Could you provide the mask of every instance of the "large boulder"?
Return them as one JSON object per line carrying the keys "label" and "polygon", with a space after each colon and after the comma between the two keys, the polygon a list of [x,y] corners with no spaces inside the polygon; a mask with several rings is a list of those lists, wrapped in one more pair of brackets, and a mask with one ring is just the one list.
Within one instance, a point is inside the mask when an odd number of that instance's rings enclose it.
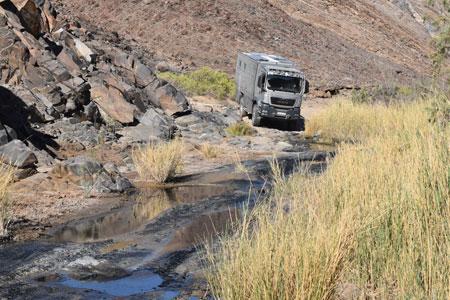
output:
{"label": "large boulder", "polygon": [[166,83],[166,84],[158,87],[154,87],[150,85],[144,89],[151,103],[157,107],[160,107],[163,111],[169,115],[177,115],[189,112],[191,108],[185,96],[178,90],[170,84]]}
{"label": "large boulder", "polygon": [[126,140],[130,142],[141,142],[146,143],[163,139],[164,140],[168,140],[172,138],[174,134],[176,127],[174,122],[172,118],[164,114],[161,110],[155,109],[150,107],[145,114],[140,117],[139,120],[140,124],[136,126],[132,127],[127,127],[121,130],[120,133],[123,136],[122,141]]}
{"label": "large boulder", "polygon": [[101,110],[114,120],[119,122],[123,124],[129,124],[134,122],[135,113],[137,110],[136,106],[127,102],[122,93],[117,89],[98,82],[92,83],[91,96],[92,100],[98,105]]}
{"label": "large boulder", "polygon": [[63,168],[69,173],[76,176],[91,176],[95,174],[100,173],[103,169],[102,164],[95,160],[84,156],[79,156],[77,157],[71,158],[63,163]]}
{"label": "large boulder", "polygon": [[100,194],[103,193],[121,193],[133,187],[132,186],[131,182],[120,174],[117,167],[113,164],[109,163],[104,166],[99,162],[93,159],[83,156],[79,156],[67,160],[53,169],[53,174],[63,177],[64,176],[68,176],[78,178],[78,180],[75,180],[79,185],[87,190],[87,191]]}
{"label": "large boulder", "polygon": [[0,147],[0,159],[4,162],[11,165],[15,166],[19,168],[25,168],[33,166],[37,161],[37,159],[35,155],[22,141],[18,140],[13,140],[7,144]]}

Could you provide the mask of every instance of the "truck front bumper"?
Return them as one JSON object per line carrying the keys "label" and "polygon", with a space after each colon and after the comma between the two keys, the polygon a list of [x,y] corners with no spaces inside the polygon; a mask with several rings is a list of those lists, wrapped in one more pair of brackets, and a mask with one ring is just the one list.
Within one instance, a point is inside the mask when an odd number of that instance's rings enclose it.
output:
{"label": "truck front bumper", "polygon": [[297,120],[301,118],[300,113],[300,108],[297,107],[293,108],[281,108],[277,107],[267,104],[262,104],[259,108],[259,112],[261,117],[268,118],[276,119],[293,120]]}

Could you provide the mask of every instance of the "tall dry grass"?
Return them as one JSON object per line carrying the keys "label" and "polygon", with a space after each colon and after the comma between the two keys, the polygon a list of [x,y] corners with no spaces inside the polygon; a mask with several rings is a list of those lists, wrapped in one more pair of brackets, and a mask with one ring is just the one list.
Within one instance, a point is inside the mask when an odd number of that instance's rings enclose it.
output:
{"label": "tall dry grass", "polygon": [[177,139],[167,143],[152,144],[139,148],[134,149],[132,153],[132,158],[137,171],[141,179],[151,181],[158,183],[164,183],[173,178],[182,168],[182,163],[183,143]]}
{"label": "tall dry grass", "polygon": [[325,140],[337,142],[363,142],[375,136],[383,136],[387,135],[391,132],[399,132],[424,128],[428,126],[428,119],[425,115],[429,106],[428,102],[415,103],[414,105],[400,104],[394,104],[387,106],[383,104],[357,104],[345,99],[342,99],[330,105],[327,109],[315,116],[307,122],[306,135],[318,135]]}
{"label": "tall dry grass", "polygon": [[437,126],[429,122],[426,107],[430,104],[426,101],[387,107],[359,105],[342,102],[331,107],[313,121],[309,130],[320,130],[328,139],[362,141],[355,144],[339,144],[337,155],[324,174],[311,177],[300,173],[284,181],[278,181],[271,199],[257,208],[244,219],[241,230],[235,235],[222,240],[218,249],[210,249],[208,257],[211,264],[209,282],[216,298],[225,299],[329,299],[338,298],[343,286],[353,286],[360,298],[371,297],[382,299],[448,299],[450,278],[450,128]]}
{"label": "tall dry grass", "polygon": [[8,226],[11,216],[11,202],[8,196],[8,189],[13,179],[14,175],[14,169],[9,166],[4,164],[0,164],[0,237],[6,235],[8,231]]}

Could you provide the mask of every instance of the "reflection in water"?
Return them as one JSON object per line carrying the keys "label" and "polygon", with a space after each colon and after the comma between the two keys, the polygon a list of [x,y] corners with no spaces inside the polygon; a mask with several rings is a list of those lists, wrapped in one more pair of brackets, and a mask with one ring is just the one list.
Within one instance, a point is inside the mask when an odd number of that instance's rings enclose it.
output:
{"label": "reflection in water", "polygon": [[114,296],[128,296],[142,293],[154,290],[162,284],[163,280],[160,276],[149,271],[138,271],[131,275],[123,278],[107,281],[82,281],[73,279],[68,277],[59,282],[61,284],[69,287],[94,290]]}
{"label": "reflection in water", "polygon": [[226,184],[222,185],[182,186],[171,188],[166,190],[156,189],[144,189],[137,195],[133,205],[126,206],[120,209],[66,225],[57,229],[52,235],[57,241],[85,242],[111,238],[115,236],[131,232],[136,230],[164,212],[180,203],[190,203],[214,196],[222,195],[235,189],[234,184]]}
{"label": "reflection in water", "polygon": [[157,191],[147,192],[139,194],[134,205],[125,207],[121,209],[76,223],[66,225],[58,229],[53,235],[56,240],[60,241],[83,242],[109,238],[122,234],[130,232],[137,229],[157,216],[164,211],[172,207],[172,203],[169,199],[168,194],[162,189]]}
{"label": "reflection in water", "polygon": [[206,241],[210,241],[215,237],[232,229],[233,226],[240,217],[242,213],[237,209],[230,209],[229,210],[213,213],[206,215],[202,215],[195,219],[190,224],[175,232],[171,239],[164,248],[164,252],[169,253],[181,250],[202,244]]}

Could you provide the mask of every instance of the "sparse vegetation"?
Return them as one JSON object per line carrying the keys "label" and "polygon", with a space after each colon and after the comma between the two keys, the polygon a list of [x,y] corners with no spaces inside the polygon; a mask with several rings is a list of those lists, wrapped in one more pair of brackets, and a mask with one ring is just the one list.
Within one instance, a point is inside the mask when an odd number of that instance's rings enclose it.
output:
{"label": "sparse vegetation", "polygon": [[356,105],[347,100],[333,105],[314,121],[312,130],[319,131],[332,139],[358,141],[358,143],[340,144],[336,156],[325,173],[317,176],[296,175],[284,181],[277,182],[273,195],[269,201],[259,206],[245,218],[241,229],[236,235],[223,239],[218,250],[209,249],[209,260],[212,264],[209,280],[214,296],[221,299],[334,299],[345,286],[352,286],[359,294],[359,298],[400,299],[445,299],[449,298],[450,266],[447,261],[450,247],[450,129],[429,121],[429,115],[426,108],[431,104],[427,101],[387,106]]}
{"label": "sparse vegetation", "polygon": [[210,95],[220,99],[230,98],[234,98],[236,88],[234,80],[230,78],[226,73],[207,67],[203,67],[195,71],[188,73],[179,73],[165,72],[159,73],[159,77],[168,81],[181,88],[191,95]]}
{"label": "sparse vegetation", "polygon": [[226,128],[226,132],[231,136],[248,136],[253,135],[254,131],[252,127],[248,124],[244,122],[238,122],[236,123],[235,123]]}
{"label": "sparse vegetation", "polygon": [[9,166],[4,164],[0,164],[0,238],[8,233],[8,226],[11,216],[11,202],[8,196],[8,190],[9,186],[13,179],[14,175],[14,169]]}
{"label": "sparse vegetation", "polygon": [[212,159],[216,158],[222,153],[221,149],[216,146],[213,145],[208,143],[203,143],[205,144],[201,144],[198,148],[199,151],[203,156],[204,157],[208,159]]}
{"label": "sparse vegetation", "polygon": [[176,172],[181,170],[182,164],[182,157],[183,145],[180,140],[174,140],[170,142],[158,144],[152,144],[139,148],[133,150],[132,157],[137,171],[141,178],[142,179],[152,181],[158,183],[164,183],[171,179],[175,176]]}
{"label": "sparse vegetation", "polygon": [[351,98],[352,102],[356,104],[387,104],[396,103],[404,101],[411,101],[417,99],[421,95],[428,92],[423,86],[409,86],[395,85],[391,86],[387,85],[379,85],[381,86],[369,87],[365,87],[358,90],[353,90]]}

